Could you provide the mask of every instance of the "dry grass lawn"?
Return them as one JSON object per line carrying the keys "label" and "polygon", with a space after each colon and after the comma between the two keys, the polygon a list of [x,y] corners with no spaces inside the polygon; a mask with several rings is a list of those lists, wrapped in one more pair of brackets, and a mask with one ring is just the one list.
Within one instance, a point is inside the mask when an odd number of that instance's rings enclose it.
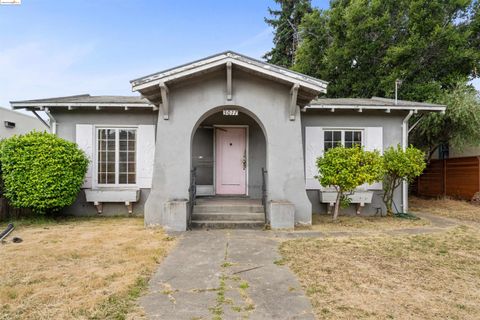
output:
{"label": "dry grass lawn", "polygon": [[349,231],[364,230],[368,231],[400,229],[425,226],[429,224],[429,220],[421,219],[416,220],[388,217],[377,217],[355,216],[338,216],[337,221],[333,221],[331,215],[324,215],[314,214],[312,217],[312,226],[307,228],[311,230],[328,232],[329,231]]}
{"label": "dry grass lawn", "polygon": [[458,227],[448,232],[425,235],[394,237],[390,236],[354,238],[302,239],[288,241],[281,244],[281,251],[285,262],[298,276],[312,302],[317,319],[480,319],[480,233],[466,227]]}
{"label": "dry grass lawn", "polygon": [[411,212],[423,212],[460,220],[480,223],[480,206],[474,205],[465,201],[449,199],[424,199],[415,197],[411,197],[409,203]]}
{"label": "dry grass lawn", "polygon": [[144,230],[142,218],[98,218],[94,219],[79,219],[39,225],[21,226],[12,233],[8,239],[17,236],[22,238],[24,242],[16,244],[9,241],[0,245],[0,257],[2,264],[0,271],[0,319],[117,319],[142,317],[142,313],[135,301],[144,288],[149,277],[174,243],[162,230]]}

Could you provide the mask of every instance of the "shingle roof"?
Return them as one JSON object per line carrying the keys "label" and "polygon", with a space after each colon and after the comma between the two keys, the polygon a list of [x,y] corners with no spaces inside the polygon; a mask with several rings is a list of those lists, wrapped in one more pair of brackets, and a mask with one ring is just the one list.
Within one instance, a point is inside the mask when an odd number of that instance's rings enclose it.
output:
{"label": "shingle roof", "polygon": [[373,107],[399,109],[421,109],[444,110],[446,106],[438,104],[420,102],[401,100],[397,100],[385,98],[377,97],[373,97],[369,99],[367,98],[321,98],[314,100],[310,103],[310,108],[333,108],[337,107],[354,108]]}
{"label": "shingle roof", "polygon": [[198,69],[198,72],[203,72],[206,66],[213,66],[228,60],[234,64],[248,68],[255,68],[260,73],[269,73],[274,75],[279,78],[284,76],[294,82],[299,82],[300,85],[311,86],[324,93],[328,82],[323,80],[299,73],[283,67],[271,64],[231,51],[225,51],[220,53],[175,67],[171,68],[145,76],[130,81],[134,91],[141,90],[149,84],[153,85],[157,85],[160,80],[166,82],[177,77],[181,78],[186,71],[194,71]]}
{"label": "shingle roof", "polygon": [[71,106],[80,107],[93,107],[97,106],[110,107],[152,107],[149,101],[139,96],[115,96],[111,95],[99,96],[92,96],[88,94],[81,94],[83,95],[78,95],[29,100],[15,101],[10,101],[11,105],[13,109],[25,108],[48,107],[67,107]]}
{"label": "shingle roof", "polygon": [[84,94],[80,95],[68,96],[60,97],[56,97],[40,99],[29,100],[15,101],[10,101],[15,104],[22,103],[83,103],[130,103],[138,103],[143,104],[149,101],[138,96],[115,96],[111,95],[99,96],[92,96],[88,94]]}

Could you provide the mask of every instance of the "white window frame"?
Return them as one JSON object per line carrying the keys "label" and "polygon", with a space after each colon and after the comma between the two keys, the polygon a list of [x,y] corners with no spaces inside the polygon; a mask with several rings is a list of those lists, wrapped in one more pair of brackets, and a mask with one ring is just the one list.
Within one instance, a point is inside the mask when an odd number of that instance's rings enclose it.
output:
{"label": "white window frame", "polygon": [[[94,160],[94,172],[93,183],[94,187],[103,188],[130,188],[134,189],[138,188],[138,163],[137,159],[138,145],[138,126],[122,125],[95,125],[94,128],[95,143]],[[116,130],[115,149],[115,184],[100,184],[98,181],[98,161],[99,139],[99,131],[104,129],[111,129]],[[120,151],[119,144],[119,131],[123,129],[126,130],[130,130],[134,129],[135,131],[135,184],[122,184],[118,183],[119,179],[119,155]]]}
{"label": "white window frame", "polygon": [[345,146],[345,131],[356,131],[361,132],[361,146],[365,148],[365,128],[355,128],[351,127],[343,128],[345,127],[340,128],[336,127],[324,127],[323,130],[323,152],[326,152],[325,145],[325,133],[328,131],[341,131],[341,140],[340,142],[342,146]]}

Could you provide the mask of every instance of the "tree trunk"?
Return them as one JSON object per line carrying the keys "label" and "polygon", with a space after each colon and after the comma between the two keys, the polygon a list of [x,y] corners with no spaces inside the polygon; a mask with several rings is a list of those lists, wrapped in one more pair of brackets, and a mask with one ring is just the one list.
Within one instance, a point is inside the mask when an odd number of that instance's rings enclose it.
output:
{"label": "tree trunk", "polygon": [[342,196],[342,192],[340,188],[338,191],[337,189],[337,196],[336,200],[335,205],[333,216],[333,220],[335,221],[337,219],[339,211],[341,196]]}
{"label": "tree trunk", "polygon": [[386,206],[387,212],[387,216],[393,216],[393,210],[392,206],[393,196],[389,196],[388,200],[387,198]]}

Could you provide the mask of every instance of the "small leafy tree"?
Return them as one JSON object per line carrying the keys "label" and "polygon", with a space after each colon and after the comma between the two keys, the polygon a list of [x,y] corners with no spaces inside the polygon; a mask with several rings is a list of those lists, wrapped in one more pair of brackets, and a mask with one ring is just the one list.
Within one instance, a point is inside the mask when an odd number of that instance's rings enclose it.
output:
{"label": "small leafy tree", "polygon": [[417,130],[413,131],[412,142],[414,145],[427,151],[427,158],[429,161],[440,145],[448,145],[453,146],[460,150],[467,146],[476,146],[480,145],[480,98],[477,91],[470,85],[459,83],[453,88],[444,92],[436,102],[448,105],[445,114],[437,113],[431,113],[425,116],[419,123]]}
{"label": "small leafy tree", "polygon": [[371,184],[382,179],[383,173],[383,165],[381,157],[378,151],[366,151],[362,148],[358,147],[353,148],[337,147],[328,150],[323,157],[317,158],[317,165],[319,174],[317,178],[322,186],[333,186],[337,192],[337,198],[333,215],[333,219],[336,220],[338,216],[340,203],[347,198],[346,193],[351,192],[359,186],[365,183]]}
{"label": "small leafy tree", "polygon": [[76,144],[45,132],[32,132],[27,134],[13,137],[3,140],[0,145],[0,161],[2,172],[4,195],[13,206],[21,208],[31,208],[34,212],[43,213],[60,209],[73,203],[82,185],[89,161],[83,151],[79,150]]}
{"label": "small leafy tree", "polygon": [[383,191],[384,189],[383,200],[387,209],[387,215],[392,215],[393,213],[392,206],[394,193],[395,189],[399,187],[402,181],[411,182],[422,173],[426,166],[425,157],[424,152],[412,146],[409,147],[404,151],[399,144],[396,148],[390,147],[384,152],[383,159],[384,169],[385,173],[383,181]]}

